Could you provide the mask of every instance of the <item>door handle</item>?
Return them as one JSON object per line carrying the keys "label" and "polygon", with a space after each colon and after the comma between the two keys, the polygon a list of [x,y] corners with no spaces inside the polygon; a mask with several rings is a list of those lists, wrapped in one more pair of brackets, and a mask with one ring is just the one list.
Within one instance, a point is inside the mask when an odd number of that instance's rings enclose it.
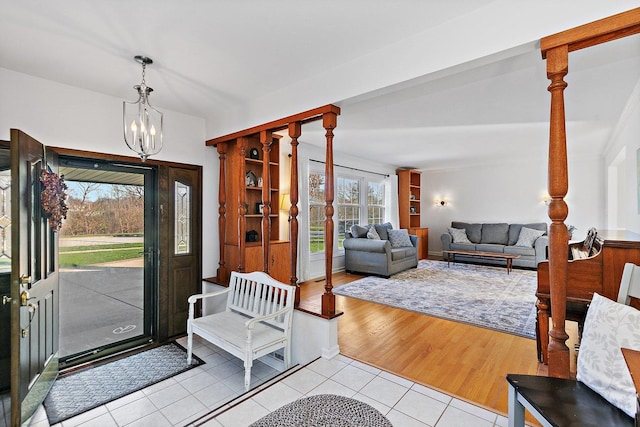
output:
{"label": "door handle", "polygon": [[31,276],[24,274],[22,276],[21,274],[19,281],[20,285],[25,285],[30,284],[32,283],[32,279]]}
{"label": "door handle", "polygon": [[152,262],[153,260],[153,255],[154,251],[152,249],[151,251],[147,251],[139,252],[137,253],[141,255],[146,255],[147,257],[148,262]]}
{"label": "door handle", "polygon": [[27,306],[27,305],[31,306],[33,304],[29,304],[29,300],[34,299],[33,297],[32,299],[27,291],[23,291],[20,295],[20,305],[23,306]]}

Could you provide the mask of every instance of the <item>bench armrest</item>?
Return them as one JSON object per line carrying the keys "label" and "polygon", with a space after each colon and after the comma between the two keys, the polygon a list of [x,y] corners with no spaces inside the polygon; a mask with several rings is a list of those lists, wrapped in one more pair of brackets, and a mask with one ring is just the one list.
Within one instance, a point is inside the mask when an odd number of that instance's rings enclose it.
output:
{"label": "bench armrest", "polygon": [[216,296],[221,295],[227,293],[232,289],[228,288],[220,291],[203,294],[196,294],[192,295],[188,298],[188,302],[191,304],[195,303],[198,299],[202,299]]}

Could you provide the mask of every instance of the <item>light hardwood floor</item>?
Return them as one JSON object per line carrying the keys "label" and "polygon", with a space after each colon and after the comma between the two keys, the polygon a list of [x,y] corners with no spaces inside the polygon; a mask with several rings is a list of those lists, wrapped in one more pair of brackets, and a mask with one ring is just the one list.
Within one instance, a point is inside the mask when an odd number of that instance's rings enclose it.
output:
{"label": "light hardwood floor", "polygon": [[[428,316],[382,305],[336,295],[337,309],[344,313],[339,319],[339,346],[342,354],[428,386],[432,387],[493,410],[507,414],[507,383],[505,379],[507,373],[546,374],[544,365],[539,364],[536,357],[536,344],[534,340]],[[318,311],[325,282],[321,279],[301,283],[301,306],[312,311]],[[337,287],[363,277],[355,274],[339,273],[332,277],[333,286]]]}

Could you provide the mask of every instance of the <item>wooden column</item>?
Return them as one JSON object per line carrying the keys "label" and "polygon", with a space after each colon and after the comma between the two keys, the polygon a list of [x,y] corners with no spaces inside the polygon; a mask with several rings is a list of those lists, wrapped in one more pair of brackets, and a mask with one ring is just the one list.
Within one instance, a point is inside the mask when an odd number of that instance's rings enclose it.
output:
{"label": "wooden column", "polygon": [[220,257],[219,266],[217,272],[217,279],[219,283],[226,283],[229,277],[229,273],[226,266],[225,257],[226,229],[226,181],[227,143],[221,143],[216,146],[219,157],[220,172],[219,177],[219,217],[218,221],[219,229],[219,249]]}
{"label": "wooden column", "polygon": [[325,256],[325,292],[322,296],[322,315],[331,317],[335,315],[336,311],[335,306],[335,296],[332,292],[332,269],[334,224],[333,220],[334,210],[333,204],[334,198],[334,186],[333,131],[337,124],[337,115],[334,113],[325,113],[322,115],[323,125],[326,131],[325,186]]}
{"label": "wooden column", "polygon": [[301,121],[288,124],[288,133],[291,139],[290,187],[290,192],[289,226],[290,264],[290,284],[296,287],[295,306],[298,307],[300,303],[300,290],[297,277],[298,219],[298,203],[299,199],[298,174],[298,139],[301,134]]}
{"label": "wooden column", "polygon": [[[238,246],[239,250],[237,272],[245,272],[245,257],[246,243],[245,239],[246,231],[246,220],[245,216],[248,211],[248,206],[246,200],[246,191],[239,191],[237,196],[238,198]],[[239,137],[237,140],[237,144],[239,151],[239,166],[237,169],[237,176],[235,178],[239,184],[238,188],[244,189],[246,187],[245,180],[245,161],[248,144],[248,140],[247,137]]]}
{"label": "wooden column", "polygon": [[552,199],[548,211],[551,222],[549,236],[549,271],[552,325],[549,335],[551,339],[548,347],[549,371],[549,376],[555,377],[568,378],[570,370],[569,350],[565,342],[568,338],[565,328],[566,308],[566,287],[568,275],[568,231],[564,222],[568,214],[568,208],[564,198],[568,191],[568,179],[564,99],[563,93],[568,84],[563,79],[568,72],[568,46],[564,44],[547,52],[547,77],[552,81],[548,88],[551,94],[550,130],[548,169],[548,192]]}
{"label": "wooden column", "polygon": [[263,266],[263,271],[268,274],[270,266],[270,239],[271,221],[270,217],[271,209],[271,184],[270,161],[270,154],[273,137],[272,131],[266,130],[260,132],[260,141],[262,145],[263,152],[262,187],[262,202],[263,206],[262,219],[262,244]]}

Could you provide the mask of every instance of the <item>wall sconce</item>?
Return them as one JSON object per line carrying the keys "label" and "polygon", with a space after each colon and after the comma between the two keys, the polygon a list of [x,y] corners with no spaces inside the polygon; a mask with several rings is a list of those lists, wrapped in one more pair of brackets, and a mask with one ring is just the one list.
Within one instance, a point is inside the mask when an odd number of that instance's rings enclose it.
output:
{"label": "wall sconce", "polygon": [[548,206],[549,206],[552,200],[551,196],[547,193],[545,193],[542,197],[542,201]]}
{"label": "wall sconce", "polygon": [[435,199],[434,201],[436,206],[441,207],[445,207],[448,203],[448,201],[447,200],[443,198],[444,199]]}

